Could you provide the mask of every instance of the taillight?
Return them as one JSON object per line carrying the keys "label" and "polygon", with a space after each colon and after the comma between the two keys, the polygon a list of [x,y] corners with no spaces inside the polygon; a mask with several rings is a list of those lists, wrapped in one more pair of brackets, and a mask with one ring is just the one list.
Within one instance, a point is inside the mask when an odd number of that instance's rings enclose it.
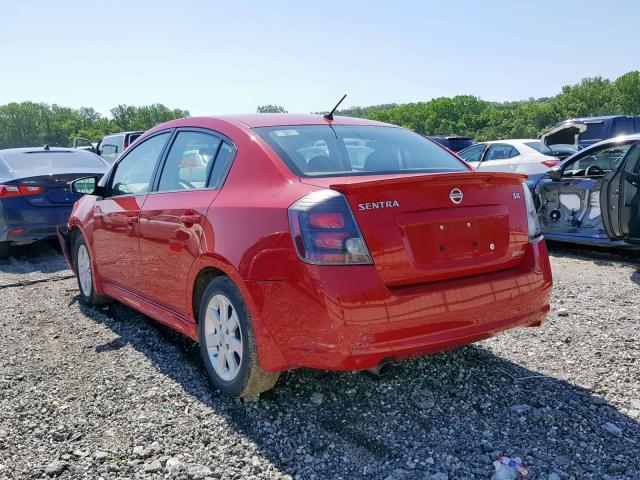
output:
{"label": "taillight", "polygon": [[546,161],[542,161],[541,163],[550,168],[557,166],[560,162],[559,160],[544,160]]}
{"label": "taillight", "polygon": [[0,199],[2,199],[14,197],[21,196],[19,188],[17,185],[0,185]]}
{"label": "taillight", "polygon": [[307,263],[320,264],[371,264],[372,260],[367,247],[346,199],[341,193],[331,190],[319,190],[308,195],[299,200],[289,208],[289,218],[292,236],[296,250],[300,258]]}
{"label": "taillight", "polygon": [[0,199],[10,198],[14,197],[25,196],[37,195],[43,193],[43,187],[24,185],[0,185]]}
{"label": "taillight", "polygon": [[534,240],[539,237],[542,233],[536,209],[533,197],[527,185],[523,183],[523,190],[525,202],[528,224],[528,233],[530,241]]}
{"label": "taillight", "polygon": [[20,191],[23,196],[37,195],[42,193],[44,190],[43,188],[38,186],[20,185],[19,187]]}

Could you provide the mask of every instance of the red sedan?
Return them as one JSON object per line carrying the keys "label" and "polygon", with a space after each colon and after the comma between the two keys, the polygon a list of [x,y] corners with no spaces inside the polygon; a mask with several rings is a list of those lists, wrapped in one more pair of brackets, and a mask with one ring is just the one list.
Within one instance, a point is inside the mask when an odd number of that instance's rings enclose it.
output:
{"label": "red sedan", "polygon": [[99,181],[90,177],[73,182],[73,190],[86,195],[78,201],[60,238],[68,261],[77,275],[82,300],[95,306],[113,298],[199,341],[209,378],[224,394],[248,397],[273,387],[281,371],[301,367],[340,370],[377,369],[381,365],[474,342],[512,327],[540,325],[548,312],[552,280],[548,257],[529,190],[523,186],[523,175],[473,171],[457,157],[426,138],[399,127],[360,119],[311,115],[259,114],[181,119],[161,124],[141,136]]}

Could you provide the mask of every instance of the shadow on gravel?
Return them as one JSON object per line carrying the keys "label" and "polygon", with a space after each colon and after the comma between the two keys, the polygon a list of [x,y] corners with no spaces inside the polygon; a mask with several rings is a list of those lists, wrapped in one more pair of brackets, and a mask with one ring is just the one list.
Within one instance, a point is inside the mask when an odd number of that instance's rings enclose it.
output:
{"label": "shadow on gravel", "polygon": [[334,472],[331,478],[427,478],[433,474],[446,472],[450,478],[489,478],[493,470],[492,463],[500,454],[521,456],[530,469],[530,479],[545,478],[554,471],[567,478],[635,478],[640,469],[640,424],[589,391],[566,381],[525,369],[478,346],[471,346],[395,365],[389,378],[377,381],[360,374],[302,370],[284,373],[274,390],[262,395],[259,401],[245,402],[228,399],[208,387],[196,343],[120,304],[101,309],[80,307],[87,316],[105,325],[119,336],[116,340],[96,348],[99,353],[120,348],[128,344],[149,358],[160,372],[177,383],[206,410],[224,417],[232,428],[257,445],[262,454],[281,470],[298,478],[326,478],[326,471]]}
{"label": "shadow on gravel", "polygon": [[25,274],[34,272],[49,273],[53,273],[68,269],[57,240],[43,240],[31,244],[19,246],[12,246],[10,250],[10,256],[8,259],[0,260],[0,272],[12,274]]}

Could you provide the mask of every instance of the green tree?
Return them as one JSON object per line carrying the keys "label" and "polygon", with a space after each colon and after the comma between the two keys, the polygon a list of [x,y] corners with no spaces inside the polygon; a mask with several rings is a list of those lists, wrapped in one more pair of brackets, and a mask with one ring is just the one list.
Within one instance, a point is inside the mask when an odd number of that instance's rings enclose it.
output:
{"label": "green tree", "polygon": [[258,106],[257,109],[257,113],[288,113],[286,109],[282,106],[269,104],[269,105]]}
{"label": "green tree", "polygon": [[640,114],[640,71],[631,71],[617,78],[614,84],[614,100],[618,110],[620,113],[630,115],[636,115]]}
{"label": "green tree", "polygon": [[119,131],[142,130],[147,130],[161,123],[175,119],[189,116],[188,110],[174,109],[172,110],[159,103],[146,106],[137,107],[129,105],[119,105],[110,110],[113,118],[113,122]]}

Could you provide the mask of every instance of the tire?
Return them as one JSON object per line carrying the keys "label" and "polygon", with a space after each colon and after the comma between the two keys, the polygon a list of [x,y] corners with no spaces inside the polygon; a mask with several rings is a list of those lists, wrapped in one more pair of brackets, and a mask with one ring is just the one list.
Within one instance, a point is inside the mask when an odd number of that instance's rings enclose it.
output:
{"label": "tire", "polygon": [[279,372],[268,372],[261,369],[250,313],[235,284],[227,277],[222,276],[213,279],[204,292],[199,311],[199,333],[201,353],[210,382],[225,395],[245,398],[257,395],[272,388],[278,380]]}
{"label": "tire", "polygon": [[112,299],[106,296],[97,294],[95,290],[95,284],[90,253],[83,236],[77,234],[73,244],[73,261],[81,299],[85,303],[94,306],[100,306],[112,303]]}
{"label": "tire", "polygon": [[10,254],[9,249],[9,242],[0,242],[0,260],[8,258]]}

